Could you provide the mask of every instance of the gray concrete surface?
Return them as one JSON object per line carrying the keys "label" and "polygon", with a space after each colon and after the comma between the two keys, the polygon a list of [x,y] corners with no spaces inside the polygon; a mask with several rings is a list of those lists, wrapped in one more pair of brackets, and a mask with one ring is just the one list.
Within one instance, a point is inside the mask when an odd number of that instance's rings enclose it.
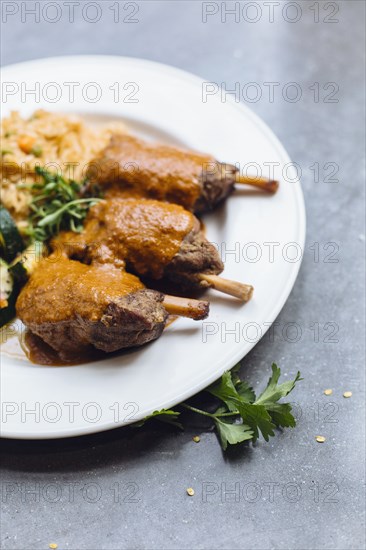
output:
{"label": "gray concrete surface", "polygon": [[[239,16],[225,15],[221,3],[152,1],[122,4],[118,23],[113,22],[116,2],[97,2],[102,18],[94,24],[95,11],[81,12],[87,1],[76,4],[74,22],[69,22],[67,2],[58,2],[62,15],[57,23],[50,22],[56,13],[41,14],[40,22],[21,12],[24,2],[1,2],[19,11],[2,22],[2,65],[53,55],[92,53],[130,55],[164,62],[233,88],[235,83],[256,82],[264,95],[250,107],[268,123],[302,169],[302,180],[307,206],[308,228],[305,257],[297,283],[277,321],[280,329],[272,341],[266,336],[243,361],[243,373],[254,385],[265,382],[271,362],[276,361],[290,377],[300,368],[305,379],[292,397],[297,404],[298,428],[277,435],[270,443],[258,442],[255,447],[241,449],[225,458],[213,433],[197,422],[183,433],[157,427],[135,432],[119,430],[80,439],[49,442],[2,441],[2,500],[1,533],[3,549],[45,549],[54,541],[62,549],[364,549],[364,262],[364,177],[362,161],[364,150],[364,73],[365,5],[363,1],[271,3],[275,20],[270,23],[268,2],[241,3]],[[285,341],[280,332],[288,322],[297,322],[303,331],[297,343]],[[289,82],[295,82],[303,95],[296,103],[285,100],[281,93]],[[267,82],[276,82],[274,102],[269,101]],[[202,22],[202,9],[219,11]],[[313,438],[317,433],[327,436],[325,444],[317,444]],[[191,485],[197,491],[191,499],[184,490]],[[335,389],[330,399],[321,393],[327,387]],[[314,175],[314,163],[320,163],[319,182]],[[341,397],[344,390],[354,391],[351,400]],[[328,182],[334,165],[338,182]],[[201,442],[195,445],[190,438],[201,433]],[[314,257],[314,243],[319,243],[319,258]],[[134,24],[123,21],[125,17],[138,19]],[[319,82],[319,99],[314,93]],[[228,493],[236,487],[237,495]]]}

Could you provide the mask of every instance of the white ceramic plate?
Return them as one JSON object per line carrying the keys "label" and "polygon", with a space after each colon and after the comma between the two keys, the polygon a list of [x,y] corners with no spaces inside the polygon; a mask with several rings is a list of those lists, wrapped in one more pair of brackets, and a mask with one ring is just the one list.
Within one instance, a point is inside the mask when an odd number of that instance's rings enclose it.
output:
{"label": "white ceramic plate", "polygon": [[[118,57],[83,56],[45,59],[4,67],[2,79],[8,93],[3,94],[3,117],[14,109],[28,116],[37,108],[63,112],[75,112],[96,120],[123,119],[140,135],[209,152],[219,159],[245,166],[249,161],[269,170],[264,163],[276,163],[275,175],[281,182],[277,195],[234,193],[222,208],[204,218],[208,238],[219,245],[225,264],[225,277],[253,284],[256,289],[252,301],[245,305],[210,290],[207,295],[211,302],[211,315],[203,323],[180,318],[167,328],[160,339],[142,348],[102,361],[70,367],[47,367],[29,363],[14,336],[3,345],[1,361],[2,436],[10,438],[56,438],[86,434],[106,430],[138,420],[155,410],[173,406],[200,391],[243,358],[264,334],[283,306],[294,284],[300,265],[305,236],[305,212],[301,188],[285,150],[267,126],[245,106],[228,99],[221,101],[220,93],[211,94],[203,102],[201,79],[171,67],[143,60]],[[69,94],[72,86],[74,90],[74,98]],[[34,88],[36,94],[26,93]]]}

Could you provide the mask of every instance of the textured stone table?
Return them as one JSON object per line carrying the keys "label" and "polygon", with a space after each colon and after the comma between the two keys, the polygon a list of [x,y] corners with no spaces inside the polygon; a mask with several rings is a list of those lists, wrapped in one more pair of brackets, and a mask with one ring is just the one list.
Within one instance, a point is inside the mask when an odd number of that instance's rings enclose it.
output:
{"label": "textured stone table", "polygon": [[[277,320],[279,329],[272,340],[266,336],[243,361],[243,373],[254,384],[267,380],[270,363],[276,359],[285,374],[292,377],[299,368],[305,378],[294,394],[299,427],[276,436],[268,445],[263,441],[224,458],[214,434],[197,425],[183,433],[157,428],[133,432],[121,429],[91,437],[51,442],[2,441],[2,498],[1,533],[3,549],[46,549],[52,541],[62,549],[230,549],[364,549],[364,301],[363,281],[365,236],[362,159],[364,143],[363,118],[364,75],[362,47],[364,40],[364,1],[300,2],[238,2],[218,3],[149,1],[122,3],[105,1],[74,3],[74,15],[68,2],[40,3],[40,21],[28,11],[36,2],[2,2],[2,65],[45,56],[94,53],[142,57],[177,66],[232,89],[238,81],[242,99],[265,120],[283,142],[293,160],[300,165],[307,208],[308,232],[303,264],[295,288]],[[293,343],[283,338],[281,328],[294,321],[301,327],[301,338]],[[315,443],[315,434],[326,435],[326,443]],[[345,389],[354,392],[351,400],[341,397]],[[321,393],[327,387],[335,389],[331,398]],[[186,487],[195,487],[195,497],[187,497]],[[195,433],[202,435],[199,445],[191,441]],[[12,482],[15,493],[7,493]]]}

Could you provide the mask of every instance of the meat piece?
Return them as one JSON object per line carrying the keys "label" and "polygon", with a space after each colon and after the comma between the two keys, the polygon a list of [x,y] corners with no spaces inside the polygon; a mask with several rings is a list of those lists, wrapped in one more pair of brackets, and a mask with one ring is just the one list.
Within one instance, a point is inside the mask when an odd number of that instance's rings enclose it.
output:
{"label": "meat piece", "polygon": [[228,196],[233,189],[237,174],[237,170],[235,166],[219,162],[212,156],[192,151],[179,149],[171,146],[150,143],[130,135],[115,135],[108,146],[89,164],[88,175],[91,182],[95,182],[105,189],[107,197],[115,196],[122,192],[131,191],[139,196],[178,204],[191,211],[199,213],[213,208]]}
{"label": "meat piece", "polygon": [[60,247],[67,250],[69,256],[85,262],[97,261],[103,263],[125,264],[127,270],[132,271],[138,275],[158,280],[167,279],[188,289],[196,289],[210,286],[207,281],[200,280],[202,274],[217,275],[224,269],[215,246],[208,242],[201,231],[199,222],[195,216],[178,205],[143,199],[127,199],[115,198],[111,200],[106,200],[90,209],[83,234],[63,233],[53,243],[53,247]]}
{"label": "meat piece", "polygon": [[200,279],[200,275],[204,274],[209,275],[216,275],[222,272],[224,267],[216,249],[205,237],[200,230],[197,232],[191,231],[184,239],[178,252],[164,270],[164,278],[179,286],[187,289],[192,288],[207,288],[211,285],[206,281]]}
{"label": "meat piece", "polygon": [[234,187],[236,180],[237,170],[235,166],[225,163],[214,161],[208,165],[202,176],[201,193],[192,209],[196,214],[200,214],[209,211],[213,209],[227,198],[234,189]]}
{"label": "meat piece", "polygon": [[86,350],[92,346],[107,353],[125,348],[142,345],[159,337],[163,331],[168,315],[163,303],[164,295],[156,291],[145,289],[144,285],[134,276],[112,266],[90,266],[62,257],[52,256],[41,261],[39,265],[19,295],[16,306],[18,316],[29,329],[59,353],[60,357]]}

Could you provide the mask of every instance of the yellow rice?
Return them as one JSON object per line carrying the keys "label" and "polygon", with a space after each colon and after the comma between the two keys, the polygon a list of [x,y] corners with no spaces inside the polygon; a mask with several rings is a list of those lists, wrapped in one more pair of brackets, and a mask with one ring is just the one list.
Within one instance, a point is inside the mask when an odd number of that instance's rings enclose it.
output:
{"label": "yellow rice", "polygon": [[52,171],[57,171],[66,177],[81,181],[85,174],[85,170],[87,165],[101,149],[107,145],[112,133],[126,133],[127,129],[121,122],[95,126],[88,124],[78,116],[47,112],[39,109],[28,119],[22,118],[19,113],[15,111],[1,121],[1,153],[0,166],[2,182],[1,187],[1,202],[21,225],[28,215],[31,193],[23,184],[33,184],[36,178],[35,165],[43,166]]}

